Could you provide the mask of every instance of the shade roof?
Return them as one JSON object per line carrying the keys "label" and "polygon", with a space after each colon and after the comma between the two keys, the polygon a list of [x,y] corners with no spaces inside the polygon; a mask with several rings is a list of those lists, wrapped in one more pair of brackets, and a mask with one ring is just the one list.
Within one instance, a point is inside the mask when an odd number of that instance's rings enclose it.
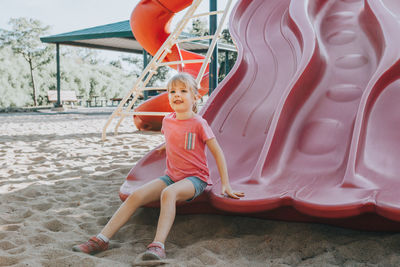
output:
{"label": "shade roof", "polygon": [[[129,20],[79,30],[60,34],[43,37],[40,38],[43,43],[56,43],[84,47],[111,50],[124,52],[139,53],[143,53],[143,48],[136,40],[131,30]],[[180,47],[186,50],[196,52],[203,52],[207,51],[209,42],[205,39],[200,41],[189,42],[180,44]],[[232,45],[226,44],[219,42],[218,49],[224,51],[236,51],[236,48]],[[181,33],[182,38],[191,36],[189,33]]]}

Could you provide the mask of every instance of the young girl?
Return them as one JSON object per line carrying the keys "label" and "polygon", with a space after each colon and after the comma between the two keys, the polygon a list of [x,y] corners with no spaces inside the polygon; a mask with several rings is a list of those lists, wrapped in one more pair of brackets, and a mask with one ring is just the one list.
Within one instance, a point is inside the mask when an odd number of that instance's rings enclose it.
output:
{"label": "young girl", "polygon": [[96,237],[92,237],[88,242],[74,246],[73,250],[90,254],[94,254],[108,249],[109,240],[128,220],[138,208],[151,202],[160,200],[160,214],[156,234],[153,242],[149,245],[143,256],[144,260],[162,259],[166,257],[164,246],[165,241],[175,218],[176,202],[181,201],[191,201],[201,194],[207,186],[212,184],[210,179],[206,159],[205,146],[210,150],[216,161],[221,178],[222,188],[222,194],[226,194],[230,197],[237,199],[245,195],[240,192],[233,192],[230,186],[226,164],[222,150],[217,142],[211,129],[205,120],[195,113],[197,109],[195,101],[199,98],[197,85],[193,77],[186,73],[178,73],[167,84],[169,103],[174,112],[164,118],[161,132],[165,135],[165,145],[158,149],[161,153],[165,150],[167,167],[165,175],[140,187],[127,198],[101,232]]}

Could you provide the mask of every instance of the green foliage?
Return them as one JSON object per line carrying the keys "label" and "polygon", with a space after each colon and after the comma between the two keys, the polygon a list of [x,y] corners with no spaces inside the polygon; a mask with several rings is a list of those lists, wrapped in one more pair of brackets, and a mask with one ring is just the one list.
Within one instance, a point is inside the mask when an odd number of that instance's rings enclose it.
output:
{"label": "green foliage", "polygon": [[207,21],[204,19],[193,19],[192,22],[192,26],[189,30],[189,33],[198,36],[203,36],[208,35],[208,28]]}
{"label": "green foliage", "polygon": [[[10,20],[13,26],[12,30],[8,31],[0,29],[0,107],[17,107],[48,104],[47,95],[48,90],[56,90],[56,75],[55,46],[43,44],[39,39],[48,27],[41,26],[39,21],[23,18]],[[104,98],[123,97],[131,89],[134,82],[142,70],[142,63],[140,59],[126,63],[131,71],[126,71],[122,66],[124,59],[120,59],[110,62],[100,58],[97,50],[64,46],[60,46],[61,72],[61,90],[73,90],[83,99],[89,99],[93,94]],[[35,93],[36,103],[32,100]],[[32,65],[27,64],[31,59]],[[33,80],[31,73],[35,74]],[[31,90],[35,85],[35,91]]]}
{"label": "green foliage", "polygon": [[[147,87],[160,86],[161,86],[165,83],[169,76],[171,69],[167,67],[163,66],[157,69],[157,73],[153,75],[148,84],[147,83]],[[140,57],[140,61],[138,57],[139,56],[126,56],[122,58],[122,61],[135,65],[143,66],[143,57]],[[150,62],[152,58],[150,55],[148,58],[148,62]],[[136,69],[132,70],[135,71],[139,71]]]}
{"label": "green foliage", "polygon": [[[192,27],[188,29],[189,33],[198,36],[203,36],[208,35],[208,27],[207,23],[209,23],[204,19],[194,19],[192,22]],[[225,53],[218,53],[218,63],[219,67],[218,74],[218,82],[220,82],[225,78],[228,73],[225,73],[226,56]],[[221,34],[221,38],[220,42],[233,45],[234,44],[232,38],[228,29],[224,29]],[[236,61],[237,57],[237,53],[229,52],[228,55],[228,64],[227,69],[231,70]]]}
{"label": "green foliage", "polygon": [[[47,92],[56,89],[56,75],[55,46],[41,43],[39,37],[44,35],[48,28],[35,20],[22,18],[9,20],[13,27],[9,32],[0,28],[0,107],[18,107],[35,105],[34,94],[38,105],[48,105]],[[106,98],[123,97],[130,91],[135,81],[142,71],[143,65],[143,56],[137,55],[125,54],[118,59],[110,62],[99,57],[98,50],[64,46],[60,46],[61,58],[61,90],[74,90],[84,101],[94,95]],[[171,74],[171,68],[161,67],[158,72],[151,80],[149,86],[159,86],[164,84]],[[205,21],[198,20],[192,24],[193,30],[187,31],[201,35],[207,35],[207,26]],[[220,53],[219,59],[220,65],[219,78],[225,77],[223,64],[225,55]],[[228,30],[224,30],[223,34],[224,38],[223,42],[232,43]],[[236,59],[235,53],[230,53],[229,64],[233,66]],[[27,64],[30,59],[32,64]],[[35,85],[35,91],[32,90]]]}
{"label": "green foliage", "polygon": [[35,66],[46,64],[42,62],[48,62],[48,56],[43,60],[43,56],[49,53],[50,49],[47,45],[43,44],[40,40],[39,37],[48,32],[50,26],[44,26],[40,21],[32,19],[22,18],[12,18],[8,23],[12,28],[11,32],[1,28],[1,35],[2,45],[7,45],[11,47],[14,53],[20,54],[28,61],[34,59],[37,61]]}
{"label": "green foliage", "polygon": [[[80,48],[69,48],[61,46],[61,90],[74,90],[77,96],[81,96],[84,99],[89,99],[91,94],[100,96],[107,99],[115,97],[123,97],[131,88],[141,69],[129,73],[106,62],[96,64],[90,63],[95,60],[102,62],[102,60],[94,58],[88,58],[84,60],[78,56],[81,53]],[[0,56],[1,60],[0,65],[0,107],[19,107],[33,105],[31,94],[30,73],[25,60],[20,56],[14,56],[10,47],[0,48]],[[50,63],[43,66],[37,70],[35,80],[37,88],[37,105],[48,105],[47,92],[50,90],[56,90],[56,65],[55,56],[51,58]]]}
{"label": "green foliage", "polygon": [[122,64],[120,60],[112,60],[111,62],[110,60],[110,65],[111,65],[117,68],[122,69]]}
{"label": "green foliage", "polygon": [[[231,52],[228,53],[228,59],[226,63],[226,57],[225,53],[219,53],[218,56],[219,66],[220,66],[218,74],[218,82],[220,82],[227,76],[229,72],[233,67],[236,61],[237,57],[237,53]],[[232,45],[234,45],[232,38],[228,29],[223,29],[221,35],[222,35],[221,42],[226,43]],[[225,64],[227,63],[228,64],[227,69],[228,69],[228,73],[226,73],[226,68]]]}
{"label": "green foliage", "polygon": [[[81,48],[74,48],[72,52],[68,51],[64,53],[64,57],[61,58],[61,67],[62,71],[61,76],[61,90],[75,90],[76,94],[83,99],[88,99],[92,96],[99,96],[107,99],[117,97],[123,97],[131,89],[134,82],[141,72],[141,68],[132,70],[131,72],[127,72],[123,69],[113,64],[100,59],[94,54],[89,57],[80,58],[83,52]],[[55,65],[53,69],[55,74]],[[54,84],[56,81],[54,77]]]}
{"label": "green foliage", "polygon": [[13,53],[21,55],[29,65],[30,71],[30,79],[31,77],[30,85],[32,89],[32,94],[33,104],[37,106],[36,97],[36,90],[34,70],[50,62],[51,58],[51,47],[42,43],[39,38],[42,35],[46,34],[50,26],[43,26],[41,22],[37,20],[24,18],[13,18],[8,22],[12,29],[11,31],[3,30],[3,28],[0,32],[1,47],[7,46],[12,48]]}
{"label": "green foliage", "polygon": [[12,48],[0,48],[0,57],[1,61],[0,66],[0,107],[9,107],[24,106],[28,103],[31,103],[32,100],[30,96],[29,75],[29,70],[26,65],[26,63],[22,57],[15,57],[11,49]]}
{"label": "green foliage", "polygon": [[228,44],[232,44],[233,45],[234,43],[229,31],[229,29],[223,29],[221,34],[222,36],[222,42],[224,42]]}

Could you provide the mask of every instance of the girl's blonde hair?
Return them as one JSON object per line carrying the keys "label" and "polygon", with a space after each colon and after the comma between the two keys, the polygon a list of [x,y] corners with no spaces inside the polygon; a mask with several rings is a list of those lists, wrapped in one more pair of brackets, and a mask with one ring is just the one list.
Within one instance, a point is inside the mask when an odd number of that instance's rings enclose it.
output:
{"label": "girl's blonde hair", "polygon": [[[179,83],[183,83],[184,84],[186,88],[190,89],[196,99],[198,93],[198,86],[193,76],[188,73],[182,72],[180,72],[172,77],[168,82],[167,85],[167,90],[169,91]],[[192,108],[193,112],[197,113],[198,110],[197,105],[197,101],[195,100],[194,104]]]}

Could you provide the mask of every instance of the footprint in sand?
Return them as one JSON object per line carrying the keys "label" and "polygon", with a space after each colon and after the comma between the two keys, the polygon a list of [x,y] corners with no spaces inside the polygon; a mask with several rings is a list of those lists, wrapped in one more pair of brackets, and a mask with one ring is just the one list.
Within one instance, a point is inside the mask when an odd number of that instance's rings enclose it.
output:
{"label": "footprint in sand", "polygon": [[29,188],[23,192],[22,195],[29,198],[34,198],[42,195],[42,193],[37,189],[33,188]]}
{"label": "footprint in sand", "polygon": [[93,204],[86,205],[83,209],[85,210],[92,211],[103,211],[107,209],[108,207],[104,205],[97,203]]}
{"label": "footprint in sand", "polygon": [[58,162],[56,162],[53,164],[57,167],[61,167],[64,165],[62,163],[57,161]]}
{"label": "footprint in sand", "polygon": [[69,215],[73,214],[73,210],[69,209],[63,209],[65,210],[58,211],[57,214],[62,215]]}
{"label": "footprint in sand", "polygon": [[83,181],[80,185],[80,187],[84,188],[88,186],[88,184],[84,182]]}
{"label": "footprint in sand", "polygon": [[86,194],[85,195],[90,198],[94,197],[96,194],[96,193],[92,191]]}
{"label": "footprint in sand", "polygon": [[[130,160],[134,162],[135,162],[141,159],[143,157],[141,156],[139,157],[134,157]],[[132,167],[133,167],[133,166],[132,165]]]}
{"label": "footprint in sand", "polygon": [[18,231],[20,229],[20,225],[12,224],[7,224],[9,225],[5,225],[1,226],[1,229],[4,231]]}
{"label": "footprint in sand", "polygon": [[47,160],[46,157],[42,156],[38,156],[38,157],[31,158],[31,160],[32,160],[36,163],[41,163],[46,161]]}
{"label": "footprint in sand", "polygon": [[107,201],[107,206],[110,207],[118,207],[120,206],[122,202],[118,199],[119,200],[113,200]]}
{"label": "footprint in sand", "polygon": [[12,257],[0,256],[0,262],[1,266],[11,266],[17,264],[19,261],[19,259],[13,258]]}
{"label": "footprint in sand", "polygon": [[202,253],[197,254],[199,255],[193,256],[200,260],[203,265],[204,263],[204,266],[209,266],[216,265],[219,263],[221,263],[218,259],[215,254],[209,251],[206,251]]}
{"label": "footprint in sand", "polygon": [[46,234],[40,233],[42,234],[39,234],[29,237],[29,243],[33,245],[38,245],[54,243],[56,242],[56,239]]}
{"label": "footprint in sand", "polygon": [[45,176],[48,178],[52,178],[56,175],[53,173],[49,173]]}
{"label": "footprint in sand", "polygon": [[1,241],[0,244],[0,249],[3,250],[9,250],[17,247],[18,246],[8,241]]}
{"label": "footprint in sand", "polygon": [[55,219],[48,221],[43,224],[44,227],[49,230],[53,232],[66,232],[68,229],[67,225],[62,223],[62,222],[56,219]]}
{"label": "footprint in sand", "polygon": [[24,214],[23,212],[22,216],[24,219],[28,218],[33,215],[33,213],[31,209],[28,209]]}
{"label": "footprint in sand", "polygon": [[28,199],[19,195],[11,195],[7,197],[7,201],[11,203],[16,202],[26,202],[27,200]]}
{"label": "footprint in sand", "polygon": [[56,199],[54,200],[58,200],[56,201],[64,203],[69,201],[70,199],[66,197],[58,196],[54,198]]}
{"label": "footprint in sand", "polygon": [[50,203],[39,203],[41,204],[32,205],[32,209],[33,208],[40,211],[45,211],[49,210],[52,206],[52,204]]}
{"label": "footprint in sand", "polygon": [[111,169],[107,166],[99,166],[95,168],[95,171],[108,171]]}
{"label": "footprint in sand", "polygon": [[7,236],[8,238],[8,234],[2,231],[0,233],[0,240],[2,240],[6,238]]}
{"label": "footprint in sand", "polygon": [[69,192],[79,192],[80,190],[81,189],[73,185],[71,185],[69,186],[65,189]]}
{"label": "footprint in sand", "polygon": [[80,201],[74,201],[76,202],[71,202],[66,205],[69,207],[79,207],[81,205]]}
{"label": "footprint in sand", "polygon": [[81,223],[78,225],[80,229],[82,229],[86,233],[91,234],[89,235],[95,234],[99,231],[98,226],[97,226],[90,222],[91,223],[87,222],[83,222],[85,223]]}
{"label": "footprint in sand", "polygon": [[[74,255],[70,256],[66,256],[66,255],[49,259],[50,260],[45,260],[41,262],[43,267],[44,266],[97,266],[98,263],[96,259],[88,258],[90,257],[84,257],[76,254],[75,252]],[[104,264],[100,266],[106,266]]]}
{"label": "footprint in sand", "polygon": [[109,219],[109,217],[105,216],[106,217],[102,217],[97,220],[97,224],[98,226],[102,226],[106,225]]}
{"label": "footprint in sand", "polygon": [[[81,193],[73,195],[70,196],[70,200],[75,201],[79,201],[85,198],[86,195]],[[74,192],[76,191],[72,191],[70,192]]]}
{"label": "footprint in sand", "polygon": [[177,261],[173,260],[164,260],[146,261],[142,261],[141,259],[141,255],[138,256],[139,260],[138,260],[133,263],[132,262],[132,267],[141,266],[162,266],[160,265],[174,266],[176,263],[177,265],[175,266],[179,266],[179,264],[177,264]]}
{"label": "footprint in sand", "polygon": [[7,252],[12,255],[19,254],[21,254],[25,252],[26,250],[26,248],[24,247],[19,246],[13,249],[8,250]]}
{"label": "footprint in sand", "polygon": [[59,189],[52,191],[57,194],[65,194],[65,190],[63,189]]}

